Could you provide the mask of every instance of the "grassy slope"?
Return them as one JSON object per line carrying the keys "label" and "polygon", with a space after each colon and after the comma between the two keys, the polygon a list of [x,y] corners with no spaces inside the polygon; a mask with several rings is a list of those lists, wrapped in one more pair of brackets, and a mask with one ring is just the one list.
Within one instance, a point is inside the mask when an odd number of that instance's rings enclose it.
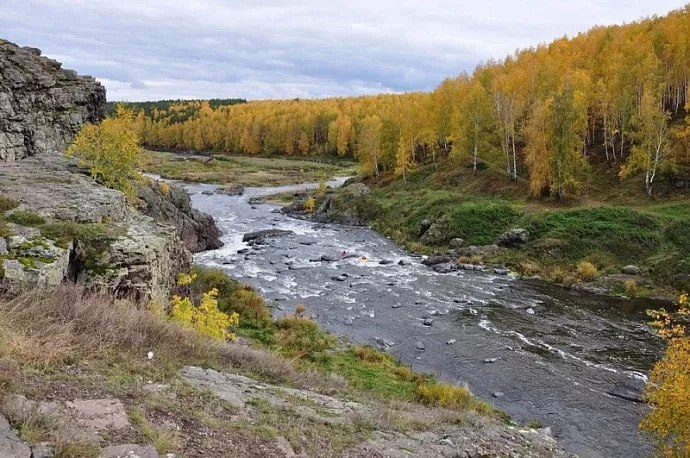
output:
{"label": "grassy slope", "polygon": [[499,235],[509,228],[522,227],[530,230],[531,242],[521,250],[510,250],[488,260],[504,263],[530,274],[539,274],[561,282],[576,281],[576,265],[583,260],[592,262],[601,273],[616,274],[623,265],[636,264],[646,270],[639,284],[649,282],[648,289],[638,288],[636,294],[652,293],[673,294],[676,290],[690,289],[690,280],[684,275],[690,273],[690,194],[673,194],[667,182],[658,182],[654,201],[645,198],[643,183],[639,180],[621,182],[614,170],[607,167],[593,167],[579,197],[562,202],[544,198],[530,198],[526,181],[511,182],[503,172],[489,169],[481,170],[475,178],[469,168],[443,164],[426,166],[408,176],[407,183],[389,176],[369,183],[373,188],[371,203],[381,209],[372,222],[374,228],[411,249],[428,252],[446,252],[446,245],[427,247],[418,244],[418,230],[423,219],[448,221],[447,240],[456,237],[465,239],[466,245],[479,245],[495,243]]}
{"label": "grassy slope", "polygon": [[[200,182],[220,184],[237,183],[247,186],[274,186],[296,184],[308,182],[317,182],[323,179],[327,180],[335,176],[349,176],[357,173],[357,167],[355,163],[346,160],[332,159],[286,158],[214,155],[212,160],[206,163],[201,160],[188,159],[173,153],[145,151],[143,171],[160,175],[165,178],[182,180],[190,182]],[[198,156],[199,159],[208,159],[203,156]]]}
{"label": "grassy slope", "polygon": [[[495,425],[505,417],[462,388],[436,382],[430,377],[415,373],[388,355],[366,347],[347,347],[319,329],[315,323],[296,314],[274,322],[264,301],[248,288],[227,278],[221,271],[198,270],[199,277],[194,289],[199,292],[214,286],[220,290],[219,307],[226,311],[237,311],[241,316],[240,336],[252,346],[215,343],[167,320],[164,316],[113,298],[91,294],[71,284],[53,290],[0,294],[0,413],[5,413],[27,443],[50,442],[58,457],[96,458],[98,449],[81,442],[40,412],[16,413],[5,402],[5,395],[18,393],[34,400],[56,400],[120,398],[134,427],[122,433],[103,436],[104,444],[131,443],[153,444],[160,452],[182,453],[186,456],[223,456],[229,442],[240,456],[260,456],[273,448],[276,436],[287,437],[296,449],[308,451],[311,456],[331,456],[352,445],[369,439],[373,430],[423,431],[442,425],[464,424],[472,417]],[[284,386],[319,392],[363,403],[380,412],[381,426],[363,422],[342,425],[308,422],[290,409],[272,407],[259,399],[247,407],[250,418],[237,419],[239,408],[192,387],[178,377],[178,370],[187,365],[209,367]],[[403,420],[391,412],[411,403],[424,420]],[[142,388],[158,383],[171,387],[165,393]],[[156,356],[149,362],[144,354],[151,349]],[[184,425],[181,430],[171,429],[170,424]]]}

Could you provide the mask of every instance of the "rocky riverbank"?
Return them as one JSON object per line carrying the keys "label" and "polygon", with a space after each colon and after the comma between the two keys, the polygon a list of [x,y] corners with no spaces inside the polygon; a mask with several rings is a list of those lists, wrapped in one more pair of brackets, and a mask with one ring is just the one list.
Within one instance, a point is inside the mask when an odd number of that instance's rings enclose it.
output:
{"label": "rocky riverbank", "polygon": [[[395,209],[406,196],[391,197],[385,189],[372,189],[356,177],[348,181],[341,190],[329,189],[326,193],[300,192],[289,195],[290,203],[280,210],[291,217],[317,222],[372,227],[413,252],[433,256],[426,264],[438,273],[449,273],[459,270],[477,270],[545,281],[576,290],[605,295],[627,297],[653,297],[673,301],[689,279],[680,266],[652,264],[639,256],[638,251],[621,251],[617,244],[593,245],[599,235],[593,236],[592,244],[596,253],[577,261],[570,252],[576,249],[584,253],[593,250],[579,247],[587,240],[572,241],[578,248],[568,247],[565,239],[594,230],[593,225],[611,226],[611,233],[617,232],[616,224],[631,224],[630,232],[656,224],[641,217],[638,228],[633,216],[622,210],[597,210],[601,215],[587,215],[587,210],[579,210],[520,216],[519,211],[508,206],[498,206],[493,202],[458,202],[458,207],[468,207],[462,215],[455,216],[439,211],[430,218],[421,218],[423,208],[415,207]],[[668,239],[676,240],[677,223],[670,222]],[[306,208],[309,197],[315,200],[314,208]],[[556,220],[543,223],[537,218]],[[430,203],[421,201],[416,205],[426,205]],[[458,217],[468,220],[458,222]]]}

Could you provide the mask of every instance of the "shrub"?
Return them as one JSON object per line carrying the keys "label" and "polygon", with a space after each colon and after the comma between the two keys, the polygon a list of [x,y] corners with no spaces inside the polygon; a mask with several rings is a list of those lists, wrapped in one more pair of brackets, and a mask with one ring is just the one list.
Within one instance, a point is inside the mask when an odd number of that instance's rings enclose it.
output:
{"label": "shrub", "polygon": [[19,206],[20,202],[8,196],[0,196],[0,213],[2,213],[13,209]]}
{"label": "shrub", "polygon": [[478,255],[474,255],[470,257],[470,263],[475,265],[480,264],[481,264],[482,260],[482,257]]}
{"label": "shrub", "polygon": [[[229,332],[228,327],[239,325],[239,317],[237,313],[226,314],[218,309],[218,290],[214,288],[202,294],[198,305],[194,304],[192,298],[174,295],[171,301],[171,316],[173,320],[184,326],[194,329],[202,335],[206,336],[218,341],[234,340],[235,335]],[[179,274],[178,281],[178,286],[188,286],[196,279],[194,275]]]}
{"label": "shrub", "polygon": [[635,280],[629,279],[624,282],[624,289],[625,293],[630,294],[634,293],[637,289],[638,286]]}
{"label": "shrub", "polygon": [[646,387],[644,398],[653,407],[640,424],[641,429],[651,434],[657,441],[657,446],[660,456],[675,457],[685,457],[690,455],[690,336],[687,331],[687,320],[690,315],[690,302],[687,295],[682,295],[679,301],[679,311],[674,314],[662,310],[649,312],[655,320],[653,324],[661,336],[668,340],[669,344],[661,361],[656,363],[649,375],[649,381]]}
{"label": "shrub", "polygon": [[223,270],[206,268],[199,266],[194,266],[193,273],[195,277],[192,292],[193,300],[198,302],[201,298],[201,293],[216,288],[219,294],[217,298],[219,310],[226,313],[239,313],[240,327],[261,328],[267,328],[271,323],[271,312],[262,297],[249,287],[229,278]]}
{"label": "shrub", "polygon": [[315,352],[320,352],[333,347],[335,343],[335,338],[325,333],[315,322],[310,319],[296,315],[287,315],[275,321],[274,326],[275,331],[271,337],[270,343],[278,348],[282,352],[293,355],[308,355]]}
{"label": "shrub", "polygon": [[598,271],[596,267],[591,262],[587,261],[580,261],[578,264],[576,269],[577,275],[581,280],[588,281],[594,280],[598,275]]}
{"label": "shrub", "polygon": [[166,196],[170,195],[171,191],[171,187],[169,183],[165,182],[161,182],[159,186],[160,188],[161,193]]}
{"label": "shrub", "polygon": [[304,205],[305,210],[309,212],[315,212],[316,202],[314,198],[310,196],[305,202]]}
{"label": "shrub", "polygon": [[470,393],[468,389],[451,384],[445,383],[420,383],[417,387],[417,396],[420,402],[430,405],[439,406],[452,409],[465,410],[472,410],[486,414],[491,413],[493,409]]}
{"label": "shrub", "polygon": [[79,165],[87,167],[92,178],[105,186],[122,191],[131,200],[136,197],[136,192],[129,180],[137,175],[135,169],[140,163],[141,150],[138,136],[134,129],[132,121],[132,111],[118,106],[115,117],[106,118],[100,125],[89,124],[84,126],[65,153],[69,157],[77,157]]}
{"label": "shrub", "polygon": [[525,276],[532,276],[537,274],[541,271],[538,265],[534,263],[530,262],[521,262],[519,265],[520,273]]}
{"label": "shrub", "polygon": [[39,215],[35,213],[27,211],[16,211],[11,214],[7,216],[7,220],[16,224],[23,226],[38,226],[46,223],[45,219]]}

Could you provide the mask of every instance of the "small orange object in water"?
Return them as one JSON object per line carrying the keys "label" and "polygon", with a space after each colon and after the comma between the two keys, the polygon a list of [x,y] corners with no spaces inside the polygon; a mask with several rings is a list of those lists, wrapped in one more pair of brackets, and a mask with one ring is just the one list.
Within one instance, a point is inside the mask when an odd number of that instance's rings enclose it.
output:
{"label": "small orange object in water", "polygon": [[367,261],[367,257],[366,256],[362,256],[361,259],[363,261]]}

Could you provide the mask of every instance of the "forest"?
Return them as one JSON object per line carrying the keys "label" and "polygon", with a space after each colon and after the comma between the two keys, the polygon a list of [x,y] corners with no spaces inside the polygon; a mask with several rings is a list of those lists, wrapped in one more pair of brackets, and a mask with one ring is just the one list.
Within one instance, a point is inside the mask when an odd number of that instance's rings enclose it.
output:
{"label": "forest", "polygon": [[690,5],[661,17],[652,17],[628,24],[593,28],[572,38],[564,37],[549,43],[517,51],[501,60],[489,60],[479,64],[473,72],[445,79],[434,91],[314,100],[251,101],[247,103],[220,104],[209,101],[184,101],[141,107],[135,121],[144,143],[149,148],[252,155],[260,154],[298,156],[335,155],[357,158],[368,176],[388,172],[404,178],[419,165],[449,159],[477,170],[488,167],[502,170],[510,180],[528,180],[531,193],[536,196],[549,195],[560,198],[577,193],[592,164],[607,164],[623,178],[644,176],[644,189],[650,198],[661,173],[690,165],[690,121],[687,117],[690,64]]}

